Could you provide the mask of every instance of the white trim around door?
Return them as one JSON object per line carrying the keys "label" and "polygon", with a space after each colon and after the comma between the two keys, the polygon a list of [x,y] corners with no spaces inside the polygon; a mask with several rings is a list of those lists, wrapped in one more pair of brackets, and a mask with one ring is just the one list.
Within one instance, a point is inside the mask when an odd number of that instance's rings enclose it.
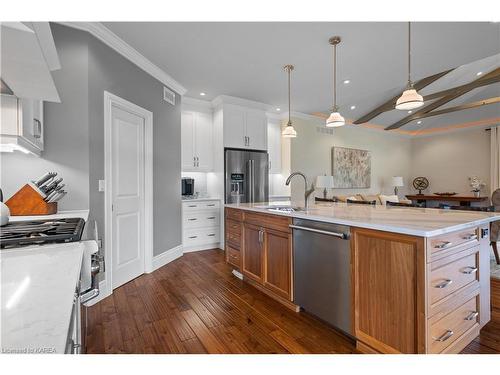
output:
{"label": "white trim around door", "polygon": [[138,106],[109,92],[104,91],[104,144],[105,180],[105,256],[106,268],[104,284],[106,290],[103,290],[104,297],[112,294],[113,289],[112,284],[113,223],[112,216],[112,178],[113,174],[112,155],[112,108],[116,107],[136,115],[143,118],[145,126],[144,133],[144,243],[144,269],[146,273],[153,271],[153,113]]}

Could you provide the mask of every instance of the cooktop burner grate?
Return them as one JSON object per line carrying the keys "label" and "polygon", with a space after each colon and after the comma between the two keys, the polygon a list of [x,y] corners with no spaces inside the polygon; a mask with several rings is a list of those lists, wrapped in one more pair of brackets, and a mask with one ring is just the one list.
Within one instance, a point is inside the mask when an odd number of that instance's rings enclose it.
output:
{"label": "cooktop burner grate", "polygon": [[0,228],[0,248],[23,246],[33,244],[40,244],[64,242],[71,242],[80,241],[85,223],[82,218],[68,218],[64,219],[52,219],[12,222]]}

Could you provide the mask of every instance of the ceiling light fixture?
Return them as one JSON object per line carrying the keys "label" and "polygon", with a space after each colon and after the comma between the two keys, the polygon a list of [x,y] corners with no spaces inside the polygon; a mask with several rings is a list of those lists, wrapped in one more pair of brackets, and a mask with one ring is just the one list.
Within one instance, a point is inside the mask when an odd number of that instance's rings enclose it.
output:
{"label": "ceiling light fixture", "polygon": [[409,114],[410,114],[414,111],[409,110],[408,113]]}
{"label": "ceiling light fixture", "polygon": [[200,91],[200,96],[205,96],[206,94],[207,93],[201,92]]}
{"label": "ceiling light fixture", "polygon": [[294,69],[294,65],[285,65],[284,68],[288,75],[288,121],[287,125],[283,130],[281,135],[285,138],[293,138],[297,137],[297,133],[294,128],[291,121],[291,77],[291,73]]}
{"label": "ceiling light fixture", "polygon": [[418,123],[416,124],[420,124],[419,125],[423,122],[420,120],[416,122]]}
{"label": "ceiling light fixture", "polygon": [[399,110],[408,110],[418,108],[425,104],[422,96],[414,89],[413,84],[411,80],[411,22],[408,22],[408,81],[407,86],[405,90],[397,101],[395,108]]}
{"label": "ceiling light fixture", "polygon": [[484,73],[481,71],[475,74],[478,76],[480,76]]}
{"label": "ceiling light fixture", "polygon": [[329,117],[326,121],[326,127],[339,127],[345,125],[345,120],[338,111],[338,107],[336,103],[336,51],[337,45],[341,42],[341,38],[339,36],[335,36],[329,39],[329,44],[333,46],[333,106],[332,111]]}
{"label": "ceiling light fixture", "polygon": [[351,80],[347,79],[343,81],[344,84],[348,84],[351,82],[349,81]]}
{"label": "ceiling light fixture", "polygon": [[352,110],[356,109],[356,107],[357,106],[353,105],[349,108]]}
{"label": "ceiling light fixture", "polygon": [[280,108],[276,108],[276,111],[281,111],[281,109]]}

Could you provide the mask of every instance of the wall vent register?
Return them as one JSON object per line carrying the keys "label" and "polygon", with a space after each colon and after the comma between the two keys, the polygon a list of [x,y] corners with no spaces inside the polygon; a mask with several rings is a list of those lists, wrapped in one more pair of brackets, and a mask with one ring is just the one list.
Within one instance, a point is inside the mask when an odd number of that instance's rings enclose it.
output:
{"label": "wall vent register", "polygon": [[163,87],[163,100],[172,105],[175,105],[175,92],[171,90],[166,87]]}

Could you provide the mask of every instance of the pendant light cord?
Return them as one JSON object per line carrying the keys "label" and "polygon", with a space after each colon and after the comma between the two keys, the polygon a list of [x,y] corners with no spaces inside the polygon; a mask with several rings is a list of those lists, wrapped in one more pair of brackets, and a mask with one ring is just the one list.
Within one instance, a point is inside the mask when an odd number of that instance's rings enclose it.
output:
{"label": "pendant light cord", "polygon": [[334,67],[333,68],[333,111],[336,111],[337,106],[336,103],[336,50],[337,46],[335,43],[333,50],[333,63]]}
{"label": "pendant light cord", "polygon": [[412,86],[411,77],[411,22],[408,22],[408,86],[410,87]]}
{"label": "pendant light cord", "polygon": [[290,75],[291,77],[291,70],[289,66],[288,68],[288,107],[288,113],[289,117],[288,121],[288,125],[291,125],[291,80]]}

